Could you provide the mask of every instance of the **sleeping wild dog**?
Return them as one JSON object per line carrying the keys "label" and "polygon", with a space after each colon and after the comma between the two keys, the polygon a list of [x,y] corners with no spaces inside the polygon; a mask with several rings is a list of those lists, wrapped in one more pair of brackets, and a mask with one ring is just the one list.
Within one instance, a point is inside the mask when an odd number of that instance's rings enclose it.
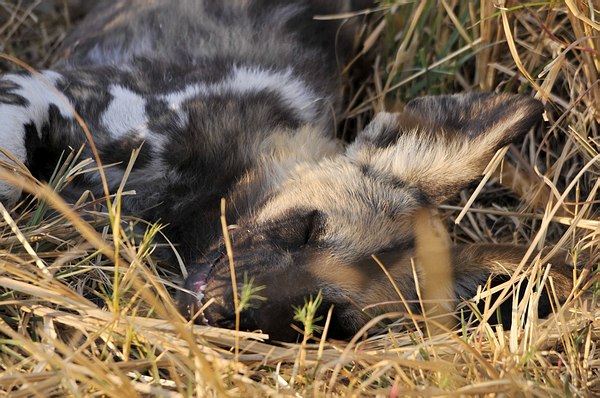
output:
{"label": "sleeping wild dog", "polygon": [[[119,186],[133,149],[142,148],[125,187],[137,193],[122,199],[125,212],[167,225],[166,234],[176,245],[190,271],[181,308],[191,315],[211,299],[202,317],[213,326],[234,327],[235,313],[229,263],[219,220],[221,198],[225,198],[238,284],[250,276],[263,297],[241,313],[241,329],[261,329],[275,339],[294,340],[292,306],[300,306],[308,296],[322,292],[321,312],[334,307],[329,336],[343,338],[353,335],[374,313],[405,309],[400,303],[363,309],[376,303],[393,302],[397,297],[393,286],[371,256],[378,256],[409,303],[418,302],[411,264],[415,249],[414,217],[416,210],[436,206],[479,177],[497,150],[521,137],[541,119],[542,104],[525,96],[474,93],[414,99],[399,113],[381,113],[346,147],[334,135],[342,106],[340,65],[352,47],[357,20],[315,19],[315,15],[345,13],[363,5],[351,1],[289,0],[107,0],[98,2],[65,41],[60,60],[49,71],[7,73],[0,77],[0,145],[39,178],[48,178],[61,153],[84,145],[84,156],[93,157],[75,113],[81,116],[89,128],[103,164],[117,164],[105,169],[111,192]],[[458,245],[451,250],[455,299],[469,298],[491,277],[506,278],[519,262],[526,250],[515,245]],[[93,170],[77,178],[63,193],[66,198],[78,198],[86,189],[103,196],[100,174]],[[571,269],[563,259],[554,259],[551,270],[561,299],[569,292]],[[0,194],[5,204],[14,204],[21,194],[20,189],[0,181]],[[4,164],[10,167],[13,161],[3,155]],[[548,314],[548,302],[539,309]]]}

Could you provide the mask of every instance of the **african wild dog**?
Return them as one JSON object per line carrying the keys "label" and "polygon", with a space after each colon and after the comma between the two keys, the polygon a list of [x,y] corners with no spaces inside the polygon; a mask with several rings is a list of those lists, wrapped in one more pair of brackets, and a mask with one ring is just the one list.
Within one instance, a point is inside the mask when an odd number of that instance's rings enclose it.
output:
{"label": "african wild dog", "polygon": [[[477,178],[497,150],[526,133],[541,118],[542,104],[528,97],[499,94],[469,94],[421,98],[410,102],[402,113],[380,114],[345,148],[333,133],[342,102],[339,60],[350,50],[357,21],[319,20],[312,16],[350,11],[354,5],[351,1],[291,0],[105,0],[95,7],[66,40],[61,60],[39,76],[24,72],[7,74],[0,78],[0,144],[40,178],[47,178],[60,153],[85,144],[86,137],[74,117],[74,110],[86,120],[104,164],[118,164],[106,170],[111,191],[119,186],[132,149],[142,148],[126,186],[138,194],[124,197],[123,210],[150,220],[162,220],[169,238],[176,243],[191,273],[185,285],[190,292],[182,301],[187,312],[214,298],[203,314],[211,325],[233,327],[234,313],[229,267],[219,223],[219,201],[226,197],[237,279],[241,283],[244,274],[254,278],[254,286],[265,285],[260,295],[267,298],[241,313],[243,329],[262,329],[276,339],[293,339],[291,306],[301,304],[306,296],[322,291],[325,310],[335,305],[330,337],[348,337],[368,319],[363,307],[396,299],[396,292],[370,256],[375,253],[388,269],[407,300],[417,299],[410,261],[414,253],[413,214],[417,209],[436,206]],[[525,253],[523,248],[501,245],[472,245],[453,248],[455,297],[469,298],[492,275],[507,275]],[[63,194],[72,199],[88,188],[98,195],[104,194],[97,171],[80,176]],[[568,293],[570,268],[559,260],[552,269],[562,296]],[[5,203],[15,203],[21,191],[6,183],[0,183],[0,193]],[[396,304],[374,310],[404,309]],[[83,156],[92,156],[88,145]]]}

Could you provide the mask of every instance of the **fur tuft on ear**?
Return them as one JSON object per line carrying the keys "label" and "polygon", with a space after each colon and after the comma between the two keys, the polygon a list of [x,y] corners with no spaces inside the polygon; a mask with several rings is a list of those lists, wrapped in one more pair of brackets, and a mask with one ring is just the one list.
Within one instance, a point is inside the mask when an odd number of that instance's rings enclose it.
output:
{"label": "fur tuft on ear", "polygon": [[541,120],[543,105],[530,97],[505,94],[474,93],[445,96],[428,96],[411,101],[401,113],[380,113],[375,118],[348,148],[346,155],[354,162],[370,168],[375,174],[399,179],[407,185],[415,186],[426,195],[431,204],[437,204],[454,195],[467,184],[479,177],[497,150],[510,143],[526,133]]}

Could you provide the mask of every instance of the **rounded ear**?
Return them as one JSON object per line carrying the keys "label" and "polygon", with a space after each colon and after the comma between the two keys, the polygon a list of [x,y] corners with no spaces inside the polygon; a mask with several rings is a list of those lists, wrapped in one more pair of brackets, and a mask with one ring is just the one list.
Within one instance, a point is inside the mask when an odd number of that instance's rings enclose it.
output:
{"label": "rounded ear", "polygon": [[[455,95],[433,96],[427,96],[411,100],[406,106],[405,111],[418,115],[426,120],[432,125],[448,130],[453,130],[471,137],[475,137],[482,134],[493,133],[504,136],[499,141],[507,144],[526,132],[540,121],[544,106],[539,101],[527,96],[508,94],[482,93],[464,93]],[[496,131],[490,129],[496,127]]]}
{"label": "rounded ear", "polygon": [[434,96],[424,97],[411,101],[402,113],[380,113],[375,118],[348,148],[345,154],[355,162],[368,166],[372,173],[395,178],[418,188],[427,195],[430,203],[437,204],[455,194],[467,184],[479,177],[497,150],[521,137],[541,120],[543,105],[531,97],[505,94],[473,93],[445,96]]}

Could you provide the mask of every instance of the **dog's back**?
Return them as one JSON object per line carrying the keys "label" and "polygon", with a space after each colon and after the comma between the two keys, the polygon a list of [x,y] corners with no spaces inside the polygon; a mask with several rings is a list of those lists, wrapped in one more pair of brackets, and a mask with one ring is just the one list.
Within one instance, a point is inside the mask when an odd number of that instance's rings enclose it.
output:
{"label": "dog's back", "polygon": [[[155,94],[167,94],[188,88],[190,84],[221,82],[237,70],[241,81],[234,82],[241,90],[243,85],[259,85],[272,86],[287,77],[293,84],[288,90],[303,91],[306,98],[294,98],[307,103],[295,104],[304,108],[298,111],[313,120],[316,112],[331,128],[334,114],[340,107],[339,63],[350,50],[353,31],[350,23],[342,24],[337,20],[316,20],[315,16],[339,13],[351,9],[348,1],[311,1],[235,0],[231,1],[187,0],[172,1],[162,0],[106,0],[99,3],[78,26],[66,40],[58,68],[74,68],[108,66],[128,67],[144,75],[143,87],[136,87]],[[289,96],[301,94],[289,92]]]}
{"label": "dog's back", "polygon": [[[346,51],[351,36],[348,28],[340,30],[339,20],[328,21],[316,20],[315,16],[340,13],[352,9],[348,0],[319,1],[276,0],[232,0],[228,1],[194,0],[105,0],[98,3],[64,42],[69,62],[79,64],[88,63],[97,65],[112,63],[122,65],[139,56],[180,64],[185,63],[199,63],[217,58],[239,63],[256,63],[280,67],[308,64],[314,69],[317,64],[320,70],[329,67],[329,72],[335,75],[335,66],[328,57],[336,51]],[[308,47],[321,50],[321,54],[307,52]]]}

